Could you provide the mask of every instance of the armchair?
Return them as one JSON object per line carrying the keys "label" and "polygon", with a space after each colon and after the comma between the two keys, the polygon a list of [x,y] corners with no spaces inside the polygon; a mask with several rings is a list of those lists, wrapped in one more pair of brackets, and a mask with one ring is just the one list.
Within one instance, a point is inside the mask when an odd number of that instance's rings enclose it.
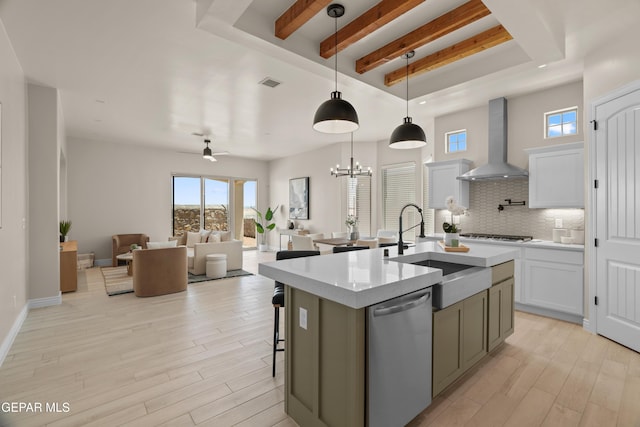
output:
{"label": "armchair", "polygon": [[117,266],[118,264],[117,255],[129,252],[130,248],[132,244],[136,244],[140,246],[144,249],[148,248],[146,244],[149,240],[149,237],[145,234],[139,233],[137,234],[120,234],[112,236],[112,266]]}
{"label": "armchair", "polygon": [[134,294],[139,297],[145,297],[162,295],[179,292],[183,291],[187,289],[188,276],[187,271],[187,248],[183,247],[175,247],[140,250],[133,251],[133,284]]}

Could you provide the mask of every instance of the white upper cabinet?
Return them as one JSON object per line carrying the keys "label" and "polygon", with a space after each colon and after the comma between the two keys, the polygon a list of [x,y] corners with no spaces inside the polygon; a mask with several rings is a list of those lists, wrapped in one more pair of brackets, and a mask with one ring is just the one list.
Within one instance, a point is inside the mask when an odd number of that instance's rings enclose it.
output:
{"label": "white upper cabinet", "polygon": [[529,208],[584,208],[584,150],[582,142],[540,148],[526,149],[529,156]]}
{"label": "white upper cabinet", "polygon": [[428,195],[427,208],[434,209],[447,209],[445,202],[447,197],[453,196],[457,204],[462,206],[469,207],[469,181],[458,180],[457,177],[467,172],[470,168],[471,161],[464,159],[427,163],[425,165],[428,171]]}

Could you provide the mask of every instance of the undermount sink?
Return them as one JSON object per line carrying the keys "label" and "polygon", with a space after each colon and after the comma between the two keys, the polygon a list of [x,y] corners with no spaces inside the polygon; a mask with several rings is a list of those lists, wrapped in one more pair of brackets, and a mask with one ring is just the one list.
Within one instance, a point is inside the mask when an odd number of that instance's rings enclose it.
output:
{"label": "undermount sink", "polygon": [[[441,282],[432,286],[433,294],[432,304],[434,308],[441,309],[463,300],[475,294],[491,287],[491,267],[479,267],[430,259],[424,259],[407,263],[423,266],[440,269],[444,272]],[[399,258],[395,261],[402,262]]]}

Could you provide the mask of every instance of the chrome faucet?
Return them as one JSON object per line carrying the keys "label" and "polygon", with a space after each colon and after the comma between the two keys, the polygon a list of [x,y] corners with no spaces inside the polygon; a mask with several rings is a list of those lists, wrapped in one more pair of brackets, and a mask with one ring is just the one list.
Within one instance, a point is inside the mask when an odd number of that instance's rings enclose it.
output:
{"label": "chrome faucet", "polygon": [[[399,218],[399,229],[398,250],[398,254],[402,256],[404,248],[404,243],[402,239],[402,233],[410,230],[420,225],[420,233],[419,237],[423,238],[425,237],[424,230],[424,219],[422,209],[415,204],[409,203],[404,206],[401,210]],[[417,224],[403,231],[402,226],[402,215],[405,209],[411,206],[415,207],[421,215],[421,220],[420,224]]]}

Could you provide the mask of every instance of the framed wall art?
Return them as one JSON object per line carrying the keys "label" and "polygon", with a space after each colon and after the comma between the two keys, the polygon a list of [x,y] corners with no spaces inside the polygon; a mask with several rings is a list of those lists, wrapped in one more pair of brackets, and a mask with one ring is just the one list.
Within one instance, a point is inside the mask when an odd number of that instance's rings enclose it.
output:
{"label": "framed wall art", "polygon": [[289,219],[302,219],[306,220],[309,219],[309,177],[298,178],[290,179],[289,184]]}

